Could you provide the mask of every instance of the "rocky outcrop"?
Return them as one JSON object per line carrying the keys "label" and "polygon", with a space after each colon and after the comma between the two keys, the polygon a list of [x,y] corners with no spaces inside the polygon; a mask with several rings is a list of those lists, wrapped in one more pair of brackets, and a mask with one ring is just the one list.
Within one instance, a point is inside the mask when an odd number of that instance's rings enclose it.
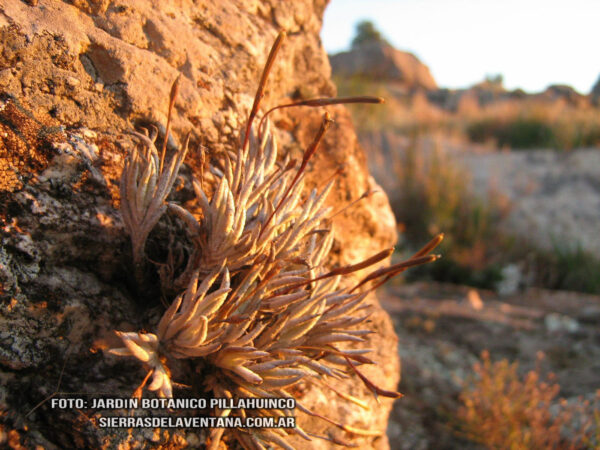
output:
{"label": "rocky outcrop", "polygon": [[583,95],[578,93],[575,89],[567,85],[550,85],[541,93],[538,95],[543,99],[550,102],[562,101],[569,105],[585,107],[589,102],[587,98]]}
{"label": "rocky outcrop", "polygon": [[[237,145],[266,56],[280,28],[290,31],[273,68],[263,106],[267,108],[288,100],[334,94],[329,64],[318,35],[326,0],[239,2],[235,0],[216,2],[134,0],[129,2],[40,0],[34,1],[5,0],[0,6],[0,177],[0,316],[0,443],[44,448],[151,447],[202,447],[206,437],[204,430],[99,429],[96,422],[98,411],[53,408],[45,400],[60,392],[129,397],[145,374],[137,363],[106,355],[103,351],[113,338],[113,329],[137,330],[155,323],[162,310],[158,288],[139,295],[130,280],[131,249],[120,216],[118,183],[125,156],[133,141],[126,132],[140,126],[156,125],[163,135],[169,90],[175,77],[182,75],[173,124],[175,146],[186,132],[192,132],[192,150],[200,144],[214,153]],[[307,187],[319,185],[342,167],[341,174],[328,201],[336,211],[375,187],[345,108],[333,107],[329,109],[335,120],[309,170]],[[356,262],[394,243],[394,221],[385,194],[369,196],[334,219],[336,238],[331,264]],[[348,406],[347,402],[306,385],[305,403],[343,423],[371,430],[385,430],[391,402],[382,400],[380,405],[355,377],[336,386],[366,401],[371,410]],[[372,298],[370,347],[378,364],[362,371],[384,389],[395,389],[399,376],[396,340],[389,318]],[[313,109],[274,113],[273,117],[281,147],[297,158],[311,141],[323,114]],[[199,169],[199,155],[191,150],[173,196],[183,204],[191,200],[190,174]],[[304,418],[299,425],[332,438],[351,439],[325,422]],[[386,448],[386,435],[356,439],[362,447]],[[156,233],[172,225],[164,217]],[[316,440],[313,447],[332,445]]]}
{"label": "rocky outcrop", "polygon": [[417,89],[432,90],[437,89],[437,85],[430,72],[428,67],[412,54],[395,49],[387,43],[371,41],[355,47],[351,51],[335,54],[330,57],[333,73],[345,77],[357,76],[396,83],[408,89]]}
{"label": "rocky outcrop", "polygon": [[590,95],[592,102],[596,105],[600,105],[600,76],[592,88]]}
{"label": "rocky outcrop", "polygon": [[534,102],[544,107],[561,104],[583,109],[588,108],[591,102],[595,102],[593,94],[588,97],[581,94],[568,85],[551,85],[542,92],[529,94],[520,89],[508,91],[501,87],[491,86],[484,82],[465,89],[451,89],[443,88],[427,92],[427,98],[430,103],[450,112],[460,112],[460,103],[466,99],[470,99],[479,107],[493,106],[502,102],[514,102],[516,106],[528,102]]}

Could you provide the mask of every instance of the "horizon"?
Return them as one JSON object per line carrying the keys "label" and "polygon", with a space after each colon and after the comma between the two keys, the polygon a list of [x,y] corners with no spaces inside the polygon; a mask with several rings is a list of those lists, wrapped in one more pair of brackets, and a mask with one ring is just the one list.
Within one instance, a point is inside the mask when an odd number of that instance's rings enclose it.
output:
{"label": "horizon", "polygon": [[321,39],[327,52],[331,54],[349,50],[357,22],[368,19],[396,49],[412,53],[428,68],[439,87],[454,89],[467,88],[482,81],[488,76],[502,75],[505,88],[509,90],[522,89],[529,93],[541,92],[551,85],[569,85],[582,94],[589,94],[600,75],[600,62],[596,61],[586,45],[591,49],[591,43],[600,41],[600,28],[595,23],[600,15],[600,4],[590,0],[554,1],[530,0],[526,3],[510,0],[500,3],[489,0],[456,0],[449,2],[438,0],[370,0],[332,0],[325,10]]}

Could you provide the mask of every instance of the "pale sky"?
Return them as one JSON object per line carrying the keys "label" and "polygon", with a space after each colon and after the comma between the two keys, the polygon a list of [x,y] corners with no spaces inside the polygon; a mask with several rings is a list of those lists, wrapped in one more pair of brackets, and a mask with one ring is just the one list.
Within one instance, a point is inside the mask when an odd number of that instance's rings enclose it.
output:
{"label": "pale sky", "polygon": [[439,86],[451,88],[466,87],[482,80],[486,75],[502,73],[506,87],[512,89],[520,87],[529,92],[541,91],[551,84],[568,84],[586,95],[600,75],[600,0],[343,0],[332,0],[327,8],[321,37],[327,52],[333,53],[347,49],[354,35],[355,23],[368,18],[396,48],[412,52],[428,66]]}

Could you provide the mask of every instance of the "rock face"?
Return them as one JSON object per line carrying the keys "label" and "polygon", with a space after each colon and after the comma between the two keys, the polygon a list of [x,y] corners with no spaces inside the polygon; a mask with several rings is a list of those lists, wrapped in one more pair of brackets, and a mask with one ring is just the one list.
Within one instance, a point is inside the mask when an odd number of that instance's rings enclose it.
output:
{"label": "rock face", "polygon": [[421,62],[413,54],[397,50],[387,44],[380,42],[366,42],[347,52],[344,52],[331,56],[331,62],[333,73],[342,76],[361,76],[384,81],[394,82],[410,89],[419,89],[432,90],[437,89],[437,85],[430,72],[428,67]]}
{"label": "rock face", "polygon": [[[178,74],[182,75],[173,124],[175,145],[187,131],[192,133],[192,150],[200,144],[214,152],[234,148],[249,110],[266,56],[280,27],[290,31],[273,68],[263,104],[264,109],[289,100],[334,94],[329,65],[318,35],[326,0],[238,2],[234,0],[211,2],[186,0],[109,2],[105,1],[5,0],[0,7],[0,178],[0,219],[2,245],[0,251],[0,443],[16,446],[55,448],[203,446],[206,436],[202,430],[100,429],[96,425],[98,411],[51,409],[50,402],[39,403],[60,391],[128,398],[144,376],[142,368],[133,361],[119,359],[101,352],[114,338],[113,329],[134,330],[154,325],[162,310],[158,290],[140,295],[130,282],[131,248],[119,214],[119,177],[132,140],[126,133],[138,126],[155,125],[164,132],[170,85]],[[306,186],[320,185],[343,165],[342,173],[328,201],[336,211],[375,187],[345,108],[335,107],[328,109],[335,120],[309,170]],[[395,224],[385,194],[372,195],[334,219],[336,238],[331,264],[357,262],[395,242]],[[391,402],[377,403],[356,377],[339,384],[337,388],[367,401],[370,412],[306,386],[305,403],[345,424],[371,430],[385,430]],[[372,298],[371,328],[375,331],[367,343],[377,364],[362,371],[384,389],[395,389],[400,375],[395,336],[389,318]],[[323,113],[315,110],[288,110],[273,115],[281,147],[298,158],[314,137]],[[199,168],[199,154],[191,151],[176,187],[175,198],[183,203],[192,199],[189,176]],[[350,440],[326,423],[305,418],[299,424],[318,433]],[[363,448],[387,448],[386,435],[356,439]],[[331,446],[324,441],[315,441],[311,447]]]}

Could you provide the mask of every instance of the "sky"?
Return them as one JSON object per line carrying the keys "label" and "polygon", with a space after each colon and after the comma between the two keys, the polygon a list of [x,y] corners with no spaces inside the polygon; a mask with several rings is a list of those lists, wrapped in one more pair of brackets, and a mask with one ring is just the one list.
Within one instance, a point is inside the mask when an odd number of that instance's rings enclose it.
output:
{"label": "sky", "polygon": [[503,74],[505,88],[511,89],[521,88],[528,92],[538,92],[553,84],[567,84],[584,94],[588,93],[600,75],[600,0],[445,0],[331,0],[326,10],[321,37],[327,53],[334,53],[348,49],[354,35],[356,22],[369,19],[396,48],[412,52],[429,67],[439,87],[456,88],[467,87],[481,81],[488,75]]}

